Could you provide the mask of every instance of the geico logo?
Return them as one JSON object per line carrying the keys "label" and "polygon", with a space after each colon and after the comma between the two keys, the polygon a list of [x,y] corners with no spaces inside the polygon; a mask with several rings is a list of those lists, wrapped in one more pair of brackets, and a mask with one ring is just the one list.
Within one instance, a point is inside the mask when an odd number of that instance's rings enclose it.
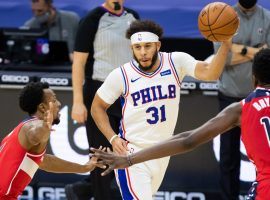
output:
{"label": "geico logo", "polygon": [[38,190],[38,199],[55,200],[59,200],[63,199],[62,200],[66,199],[65,191],[64,188],[60,188],[46,187],[40,187]]}
{"label": "geico logo", "polygon": [[41,81],[42,82],[46,82],[50,84],[51,85],[64,85],[64,86],[68,85],[68,79],[64,78],[41,78],[40,82]]}
{"label": "geico logo", "polygon": [[24,83],[28,83],[29,81],[29,77],[27,76],[21,76],[7,75],[3,75],[1,78],[2,82],[9,82]]}
{"label": "geico logo", "polygon": [[158,191],[155,196],[154,200],[181,200],[205,200],[206,198],[204,194],[203,193],[195,192],[186,193],[184,192],[176,192],[162,191]]}
{"label": "geico logo", "polygon": [[184,89],[196,89],[196,83],[194,82],[182,82],[181,84],[181,88]]}
{"label": "geico logo", "polygon": [[34,191],[32,187],[31,186],[27,186],[24,190],[22,195],[19,195],[21,196],[17,199],[22,200],[29,200],[27,199],[31,200],[34,199]]}
{"label": "geico logo", "polygon": [[218,84],[216,83],[200,83],[199,86],[200,89],[203,90],[218,90]]}

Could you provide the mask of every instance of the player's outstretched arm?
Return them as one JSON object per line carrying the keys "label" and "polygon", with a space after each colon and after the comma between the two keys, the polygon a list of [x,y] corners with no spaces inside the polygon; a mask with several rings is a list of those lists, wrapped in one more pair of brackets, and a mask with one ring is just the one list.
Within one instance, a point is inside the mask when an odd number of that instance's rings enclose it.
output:
{"label": "player's outstretched arm", "polygon": [[47,154],[45,154],[42,162],[39,167],[41,169],[48,172],[59,173],[85,173],[91,171],[95,169],[95,167],[105,168],[105,166],[97,163],[97,158],[91,158],[88,162],[83,165],[76,163],[64,160],[53,155]]}
{"label": "player's outstretched arm", "polygon": [[232,43],[231,38],[230,40],[222,42],[221,46],[220,47],[217,52],[213,58],[210,63],[205,62],[203,61],[199,61],[196,66],[195,71],[195,77],[200,80],[207,81],[217,81],[220,76],[226,63],[228,54],[231,48]]}
{"label": "player's outstretched arm", "polygon": [[172,138],[151,147],[130,155],[128,156],[119,156],[111,152],[106,153],[96,149],[90,149],[95,152],[95,156],[103,160],[98,163],[107,164],[110,166],[102,175],[106,175],[111,171],[116,168],[124,168],[132,165],[138,163],[153,159],[174,155],[186,152],[191,150],[195,148],[199,145],[205,143],[209,141],[219,134],[223,133],[227,130],[239,125],[239,122],[241,114],[241,109],[242,107],[240,103],[234,103],[226,108],[222,111],[215,117],[211,119],[197,129],[189,131],[173,136]]}

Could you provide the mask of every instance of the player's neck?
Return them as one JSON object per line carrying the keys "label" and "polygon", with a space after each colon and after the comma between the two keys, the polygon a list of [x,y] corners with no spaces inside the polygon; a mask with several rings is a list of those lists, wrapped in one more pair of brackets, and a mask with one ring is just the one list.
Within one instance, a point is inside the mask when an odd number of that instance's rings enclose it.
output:
{"label": "player's neck", "polygon": [[32,118],[36,118],[40,120],[44,120],[42,119],[44,118],[42,113],[36,112],[35,114],[31,115]]}

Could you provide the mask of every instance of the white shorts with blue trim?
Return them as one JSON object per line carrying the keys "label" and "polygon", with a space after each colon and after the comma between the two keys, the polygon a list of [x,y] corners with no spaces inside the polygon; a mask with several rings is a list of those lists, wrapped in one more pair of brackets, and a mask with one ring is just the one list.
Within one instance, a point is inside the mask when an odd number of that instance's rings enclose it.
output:
{"label": "white shorts with blue trim", "polygon": [[[137,164],[125,169],[121,169],[115,170],[115,173],[117,181],[123,200],[149,200],[153,199],[153,195],[157,192],[161,184],[165,174],[169,161],[169,157],[159,159],[151,160],[146,162]],[[135,153],[140,149],[133,146],[135,145],[128,144],[128,148],[134,150]]]}

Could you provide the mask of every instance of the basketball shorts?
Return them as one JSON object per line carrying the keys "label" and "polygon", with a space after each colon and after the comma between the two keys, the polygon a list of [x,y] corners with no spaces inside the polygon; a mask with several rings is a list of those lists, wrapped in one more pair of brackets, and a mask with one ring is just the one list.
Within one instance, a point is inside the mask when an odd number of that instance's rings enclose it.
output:
{"label": "basketball shorts", "polygon": [[[157,192],[161,184],[165,174],[169,161],[170,157],[163,158],[152,160],[141,163],[136,164],[128,168],[124,169],[119,169],[115,170],[116,179],[122,196],[122,200],[149,200],[153,199],[153,195]],[[130,152],[137,152],[142,149],[135,146],[129,143],[128,146]]]}

